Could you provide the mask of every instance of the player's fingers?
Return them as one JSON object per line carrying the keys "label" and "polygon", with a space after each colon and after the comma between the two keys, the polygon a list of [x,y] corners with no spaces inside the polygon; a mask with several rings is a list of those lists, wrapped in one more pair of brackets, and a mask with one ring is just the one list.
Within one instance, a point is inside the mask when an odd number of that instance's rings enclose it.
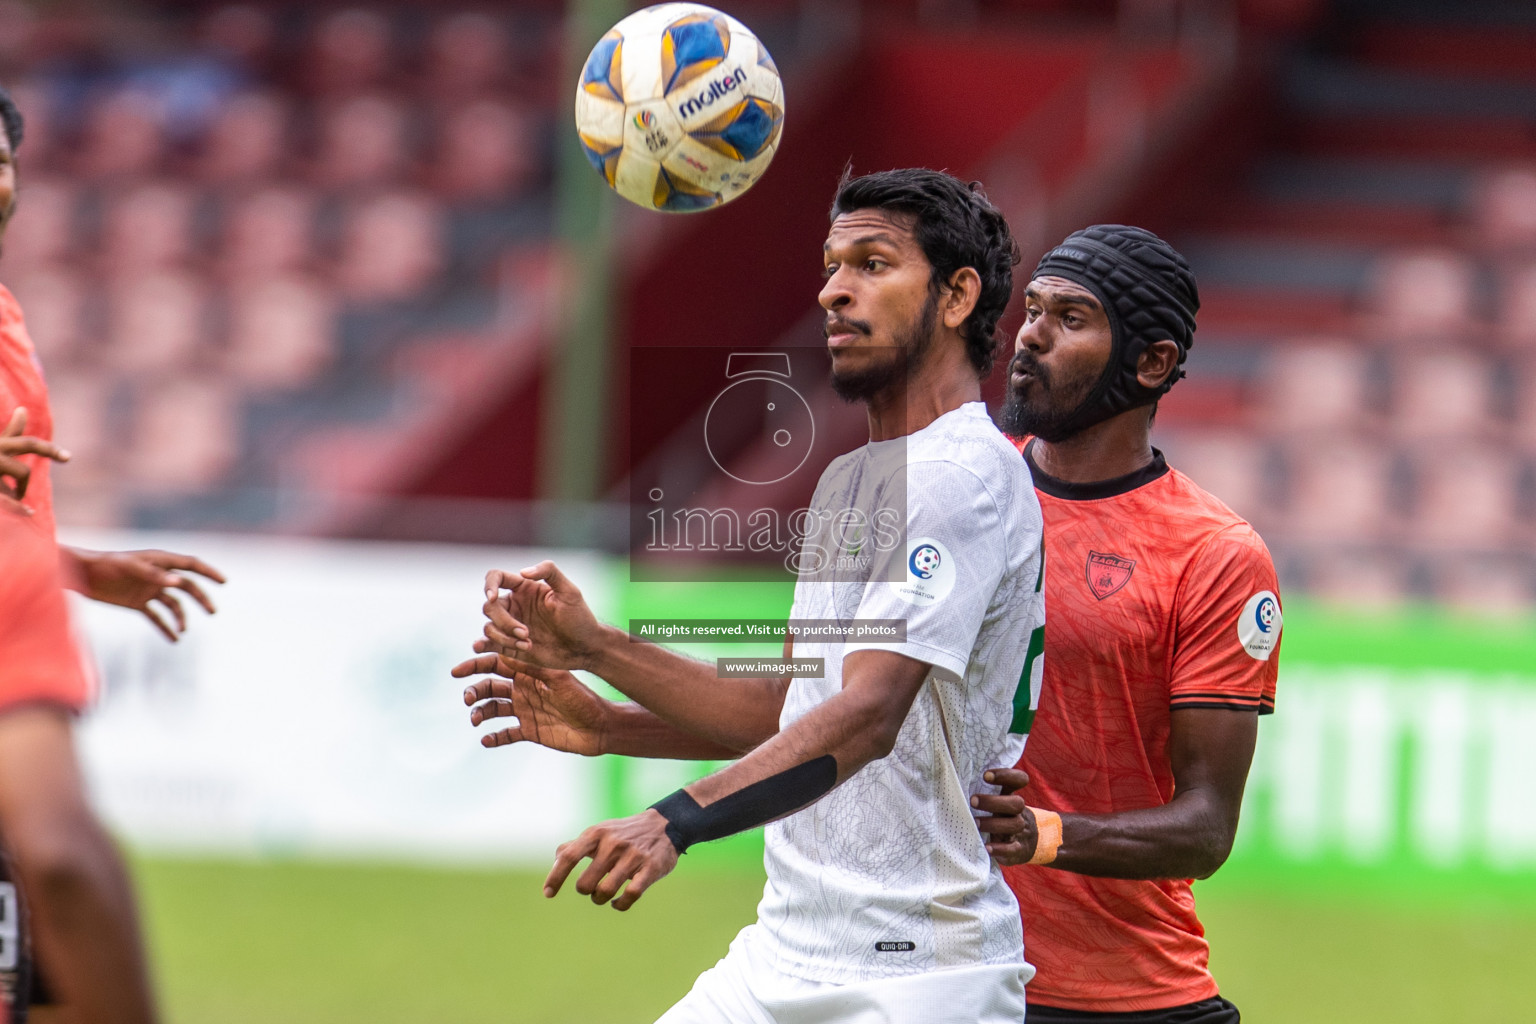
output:
{"label": "player's fingers", "polygon": [[526,624],[517,618],[502,602],[493,600],[485,603],[483,611],[488,619],[504,632],[526,638],[530,635]]}
{"label": "player's fingers", "polygon": [[187,622],[183,607],[179,599],[168,590],[163,590],[151,600],[156,600],[168,610],[175,623],[177,632],[182,633],[186,631]]}
{"label": "player's fingers", "polygon": [[5,452],[9,455],[37,455],[61,462],[68,462],[71,456],[69,452],[44,439],[30,436],[8,437],[3,441]]}
{"label": "player's fingers", "polygon": [[513,576],[517,574],[497,569],[492,569],[487,572],[484,583],[484,592],[488,601],[496,600],[502,588],[508,585],[502,581],[508,576]]}
{"label": "player's fingers", "polygon": [[139,609],[163,635],[172,643],[178,642],[178,636],[162,619],[151,604],[147,603]]}
{"label": "player's fingers", "polygon": [[227,582],[226,577],[218,570],[195,556],[157,550],[146,553],[155,563],[166,568],[192,572],[218,583],[222,584]]}
{"label": "player's fingers", "polygon": [[599,841],[596,848],[591,854],[591,862],[578,878],[575,884],[576,891],[581,894],[590,896],[595,894],[599,883],[607,873],[613,870],[620,858],[622,848],[616,843]]}
{"label": "player's fingers", "polygon": [[31,470],[27,465],[19,460],[0,455],[0,476],[11,478],[14,483],[7,486],[8,492],[17,499],[24,498],[30,478]]}
{"label": "player's fingers", "polygon": [[1029,775],[1021,769],[1013,768],[996,768],[986,771],[983,777],[986,782],[999,785],[1004,794],[1023,788],[1029,784]]}
{"label": "player's fingers", "polygon": [[471,724],[477,726],[491,719],[501,717],[517,717],[512,700],[500,699],[491,699],[478,704],[472,708],[470,714]]}
{"label": "player's fingers", "polygon": [[514,692],[514,685],[509,681],[498,678],[487,678],[478,680],[465,689],[464,694],[466,705],[472,705],[479,701],[491,698],[510,698]]}
{"label": "player's fingers", "polygon": [[173,576],[174,582],[168,585],[187,593],[194,600],[209,614],[215,614],[217,609],[213,602],[199,584],[189,577],[176,572]]}
{"label": "player's fingers", "polygon": [[1021,816],[1024,812],[1026,805],[1025,799],[1021,796],[1013,795],[1001,795],[979,794],[971,798],[971,806],[992,815],[1007,816]]}
{"label": "player's fingers", "polygon": [[544,892],[545,897],[552,897],[556,895],[575,866],[595,849],[596,843],[593,830],[589,829],[575,839],[558,847],[556,859],[545,881]]}
{"label": "player's fingers", "polygon": [[524,579],[544,582],[558,595],[562,597],[580,598],[580,591],[563,573],[552,560],[544,560],[534,566],[523,569],[520,574]]}
{"label": "player's fingers", "polygon": [[662,874],[659,868],[647,862],[630,880],[624,891],[612,901],[612,906],[616,911],[627,911]]}
{"label": "player's fingers", "polygon": [[978,830],[983,834],[1003,839],[1017,835],[1027,830],[1027,824],[1022,818],[1014,817],[984,817],[976,819]]}
{"label": "player's fingers", "polygon": [[487,623],[483,630],[484,636],[500,651],[510,652],[520,650],[525,651],[533,649],[531,641],[525,637],[521,638],[506,633],[491,623]]}
{"label": "player's fingers", "polygon": [[492,748],[521,742],[526,739],[520,725],[506,728],[495,732],[484,734],[481,738],[481,745],[487,748]]}
{"label": "player's fingers", "polygon": [[591,896],[593,902],[598,905],[604,905],[614,898],[620,889],[644,864],[644,857],[637,851],[631,849],[617,859],[611,870],[596,884]]}
{"label": "player's fingers", "polygon": [[454,666],[450,671],[451,676],[455,678],[465,678],[471,676],[493,673],[497,670],[499,658],[495,653],[485,653],[466,660]]}

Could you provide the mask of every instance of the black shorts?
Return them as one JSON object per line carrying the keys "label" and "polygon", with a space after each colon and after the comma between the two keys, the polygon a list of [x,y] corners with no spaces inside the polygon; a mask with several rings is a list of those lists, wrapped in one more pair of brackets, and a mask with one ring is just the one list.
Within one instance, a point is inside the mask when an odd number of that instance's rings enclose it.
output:
{"label": "black shorts", "polygon": [[1029,1004],[1026,1013],[1026,1024],[1239,1024],[1240,1014],[1234,1005],[1220,996],[1202,1001],[1158,1010],[1117,1013],[1077,1011]]}

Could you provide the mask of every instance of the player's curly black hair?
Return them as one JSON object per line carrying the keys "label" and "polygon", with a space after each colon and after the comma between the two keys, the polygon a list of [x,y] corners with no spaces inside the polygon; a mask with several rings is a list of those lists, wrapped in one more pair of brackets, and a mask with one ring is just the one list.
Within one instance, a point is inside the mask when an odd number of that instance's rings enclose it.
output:
{"label": "player's curly black hair", "polygon": [[853,211],[872,208],[896,211],[914,216],[914,236],[932,267],[931,285],[936,289],[946,283],[956,271],[967,266],[976,270],[982,284],[977,304],[961,328],[970,358],[982,378],[990,374],[999,348],[996,327],[1011,297],[1014,268],[1022,259],[1003,214],[989,201],[979,181],[967,183],[949,173],[923,168],[903,168],[854,177],[850,168],[843,173],[830,213],[831,219]]}
{"label": "player's curly black hair", "polygon": [[24,133],[24,118],[8,91],[0,85],[0,118],[11,152],[14,154],[21,144]]}

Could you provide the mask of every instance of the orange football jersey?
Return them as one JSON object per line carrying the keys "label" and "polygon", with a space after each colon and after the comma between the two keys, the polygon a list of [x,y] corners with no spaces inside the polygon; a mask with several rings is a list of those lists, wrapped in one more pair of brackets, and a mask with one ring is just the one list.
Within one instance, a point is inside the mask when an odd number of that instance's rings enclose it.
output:
{"label": "orange football jersey", "polygon": [[[18,302],[8,289],[0,284],[0,430],[8,423],[16,408],[25,407],[28,411],[27,435],[52,441],[53,425],[46,384]],[[40,456],[28,455],[20,457],[32,468],[24,503],[51,538],[55,532],[51,484],[51,460]]]}
{"label": "orange football jersey", "polygon": [[[1032,779],[1024,793],[1031,805],[1062,812],[1101,814],[1165,805],[1175,790],[1168,752],[1171,710],[1182,707],[1215,707],[1263,713],[1273,710],[1281,618],[1276,575],[1268,550],[1250,525],[1155,454],[1154,463],[1121,479],[1085,485],[1055,480],[1031,466],[1045,521],[1047,619],[1044,675],[1039,708],[1020,766]],[[1028,959],[1038,970],[1028,989],[1031,1004],[1091,1012],[1130,1012],[1160,1009],[1207,999],[1217,994],[1189,880],[1136,881],[1092,877],[1050,868],[1023,866],[1003,869],[1021,907]]]}
{"label": "orange football jersey", "polygon": [[34,517],[24,517],[17,511],[0,508],[0,617],[0,714],[18,705],[40,702],[60,705],[73,711],[81,709],[89,697],[91,677],[76,645],[61,581],[57,547]]}

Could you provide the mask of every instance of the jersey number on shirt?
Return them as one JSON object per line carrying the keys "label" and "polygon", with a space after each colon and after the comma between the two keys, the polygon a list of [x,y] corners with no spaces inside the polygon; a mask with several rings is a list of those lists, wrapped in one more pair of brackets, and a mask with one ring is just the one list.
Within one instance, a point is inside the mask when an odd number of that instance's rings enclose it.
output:
{"label": "jersey number on shirt", "polygon": [[[1013,716],[1009,729],[1011,734],[1028,736],[1038,707],[1043,674],[1043,660],[1045,627],[1043,623],[1032,631],[1024,666],[1013,699]],[[1044,560],[1043,555],[1035,589],[1036,595],[1042,592],[1044,573]]]}

